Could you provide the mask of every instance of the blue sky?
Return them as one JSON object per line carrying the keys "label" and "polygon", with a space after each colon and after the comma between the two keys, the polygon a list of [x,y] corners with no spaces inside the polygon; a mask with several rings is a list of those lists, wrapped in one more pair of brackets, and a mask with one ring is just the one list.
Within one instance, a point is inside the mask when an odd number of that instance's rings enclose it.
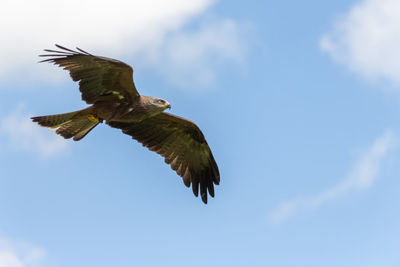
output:
{"label": "blue sky", "polygon": [[[399,163],[400,65],[400,4],[397,0],[321,1],[218,1],[208,0],[138,1],[72,1],[61,8],[47,0],[32,1],[5,1],[0,4],[0,26],[1,45],[0,88],[0,267],[63,266],[287,266],[400,267]],[[121,59],[135,68],[134,79],[140,93],[165,98],[172,104],[171,112],[195,121],[203,131],[220,168],[222,185],[216,187],[216,196],[206,206],[184,186],[182,181],[161,158],[117,130],[101,125],[79,142],[66,141],[52,132],[30,122],[29,116],[68,112],[85,107],[75,83],[70,80],[66,72],[49,64],[37,64],[39,51],[52,47],[55,42],[70,47],[78,46],[92,53]]]}

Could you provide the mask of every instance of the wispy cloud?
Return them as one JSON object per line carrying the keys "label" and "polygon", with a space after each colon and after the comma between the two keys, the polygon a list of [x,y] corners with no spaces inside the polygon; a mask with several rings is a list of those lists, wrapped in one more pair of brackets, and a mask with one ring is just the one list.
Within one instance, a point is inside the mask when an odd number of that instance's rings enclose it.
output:
{"label": "wispy cloud", "polygon": [[400,46],[400,1],[396,0],[364,0],[355,5],[344,15],[337,20],[332,31],[321,38],[320,45],[322,49],[330,54],[334,60],[344,64],[350,69],[368,79],[379,79],[383,78],[392,82],[396,85],[400,87],[400,53],[397,51]]}
{"label": "wispy cloud", "polygon": [[31,114],[23,112],[23,107],[19,107],[13,112],[1,118],[0,119],[0,136],[3,136],[2,140],[2,145],[17,150],[30,151],[44,157],[50,157],[67,149],[68,145],[67,141],[47,129],[40,127],[30,120]]}
{"label": "wispy cloud", "polygon": [[396,140],[391,131],[387,131],[384,135],[375,140],[371,147],[361,156],[347,175],[346,179],[331,188],[321,192],[313,196],[300,198],[295,199],[281,203],[270,215],[269,218],[272,223],[281,223],[296,213],[303,211],[316,209],[328,201],[333,200],[354,190],[360,190],[368,188],[373,185],[378,176],[383,159],[387,154],[396,144]]}
{"label": "wispy cloud", "polygon": [[154,57],[154,61],[149,61],[154,65],[159,67],[159,71],[165,76],[167,80],[183,88],[200,87],[207,87],[215,83],[217,67],[223,62],[226,61],[237,63],[243,63],[246,53],[246,47],[244,43],[241,39],[245,36],[248,28],[230,19],[213,19],[202,23],[196,30],[175,32],[167,36],[164,43],[157,48],[157,56]]}
{"label": "wispy cloud", "polygon": [[[25,80],[44,80],[49,81],[61,77],[53,71],[51,77],[48,75],[50,64],[35,64],[38,60],[37,56],[43,48],[49,48],[56,42],[72,48],[78,46],[93,53],[118,58],[123,57],[149,59],[148,64],[154,64],[155,68],[160,70],[164,77],[168,77],[168,81],[180,86],[199,83],[199,87],[214,79],[213,71],[216,57],[219,61],[236,62],[238,57],[242,56],[241,49],[245,43],[246,38],[239,38],[240,31],[238,22],[224,18],[217,17],[209,24],[206,16],[199,20],[198,17],[214,4],[216,0],[172,0],[168,1],[160,0],[116,0],[112,1],[98,0],[70,0],[67,5],[60,6],[49,0],[39,0],[34,2],[28,1],[2,1],[0,8],[0,25],[10,25],[10,27],[0,27],[0,35],[3,41],[0,53],[0,80],[14,79],[14,74],[24,74]],[[177,77],[185,77],[188,67],[203,71],[196,71],[197,75],[190,74],[191,81],[182,83]],[[187,31],[183,28],[195,19],[203,26],[194,31]]]}
{"label": "wispy cloud", "polygon": [[24,242],[15,242],[0,236],[0,267],[28,267],[39,266],[45,256],[45,252],[41,247],[33,246]]}

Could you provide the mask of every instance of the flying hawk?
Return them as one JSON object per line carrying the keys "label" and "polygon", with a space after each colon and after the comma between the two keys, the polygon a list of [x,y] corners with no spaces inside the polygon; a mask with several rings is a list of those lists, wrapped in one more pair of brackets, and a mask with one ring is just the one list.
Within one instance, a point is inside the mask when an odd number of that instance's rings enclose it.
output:
{"label": "flying hawk", "polygon": [[68,70],[73,81],[79,81],[79,87],[83,100],[91,106],[82,110],[63,114],[34,117],[30,119],[42,126],[56,129],[56,133],[66,138],[73,138],[76,142],[84,137],[95,127],[103,121],[110,126],[119,129],[139,142],[150,150],[160,154],[176,173],[182,177],[184,184],[188,187],[192,186],[193,193],[197,198],[200,188],[200,194],[203,202],[207,204],[207,195],[214,197],[214,184],[218,185],[220,181],[220,175],[216,162],[202,132],[192,121],[164,112],[172,106],[165,100],[155,97],[139,95],[133,81],[133,71],[132,67],[118,60],[93,55],[78,48],[76,51],[57,45],[55,46],[61,50],[43,50],[49,53],[39,56],[49,58],[39,62],[50,62]]}

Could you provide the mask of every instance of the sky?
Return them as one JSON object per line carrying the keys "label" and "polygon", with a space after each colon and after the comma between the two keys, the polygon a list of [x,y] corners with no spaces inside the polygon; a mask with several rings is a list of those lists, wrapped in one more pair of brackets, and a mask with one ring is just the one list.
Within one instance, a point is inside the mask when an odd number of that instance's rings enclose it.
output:
{"label": "sky", "polygon": [[[347,267],[400,266],[400,215],[399,211],[400,137],[400,2],[396,0],[280,1],[193,0],[97,1],[3,0],[0,4],[0,178],[0,267],[206,266]],[[77,46],[93,54],[116,58],[133,66],[135,84],[141,94],[160,97],[172,103],[171,112],[196,122],[203,132],[213,152],[221,174],[221,183],[207,205],[203,204],[161,158],[118,130],[100,124],[81,141],[64,140],[52,131],[32,123],[29,117],[69,112],[86,107],[77,86],[65,71],[50,64],[38,64],[38,55],[46,48],[54,48],[55,42],[71,48]]]}

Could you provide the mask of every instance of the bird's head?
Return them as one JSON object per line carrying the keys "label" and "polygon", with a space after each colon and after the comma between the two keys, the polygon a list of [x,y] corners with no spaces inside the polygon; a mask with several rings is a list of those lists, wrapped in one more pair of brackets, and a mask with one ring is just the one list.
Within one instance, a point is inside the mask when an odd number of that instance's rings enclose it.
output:
{"label": "bird's head", "polygon": [[171,106],[169,102],[165,100],[160,98],[152,97],[151,101],[151,105],[152,105],[158,109],[163,111],[168,108],[169,110],[171,107]]}

